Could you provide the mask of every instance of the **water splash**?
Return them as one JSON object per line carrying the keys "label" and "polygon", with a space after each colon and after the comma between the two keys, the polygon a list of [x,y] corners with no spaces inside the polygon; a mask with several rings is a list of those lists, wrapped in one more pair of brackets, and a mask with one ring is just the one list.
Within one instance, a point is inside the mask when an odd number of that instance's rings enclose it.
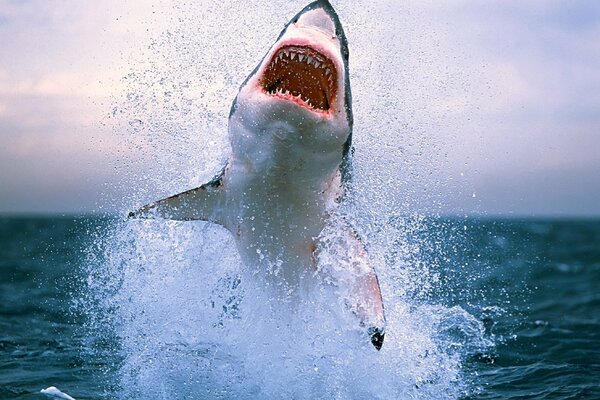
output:
{"label": "water splash", "polygon": [[[119,383],[108,394],[132,399],[151,398],[234,398],[238,399],[305,398],[323,399],[456,398],[470,389],[462,373],[463,358],[491,346],[482,323],[460,307],[446,307],[435,301],[440,287],[440,261],[452,268],[452,257],[427,259],[425,249],[436,248],[435,240],[454,240],[430,235],[427,219],[406,217],[422,198],[423,186],[429,190],[429,198],[434,204],[436,182],[431,179],[431,169],[441,168],[432,157],[437,148],[432,131],[442,119],[430,114],[412,117],[409,104],[402,108],[396,96],[402,83],[395,79],[392,84],[373,91],[373,83],[383,76],[397,76],[396,63],[388,63],[389,58],[400,59],[402,49],[376,48],[365,31],[385,36],[390,32],[376,29],[375,18],[350,12],[349,6],[339,6],[355,54],[361,54],[351,62],[356,118],[354,141],[357,147],[354,191],[343,212],[365,239],[380,278],[388,322],[383,350],[375,351],[330,286],[310,284],[297,293],[286,295],[270,288],[255,270],[242,265],[230,235],[222,228],[202,222],[138,221],[115,221],[109,229],[99,235],[90,250],[87,302],[90,340],[102,343],[98,350],[119,355],[112,367]],[[281,24],[267,37],[273,17],[250,23],[246,19],[215,18],[209,15],[225,15],[222,6],[234,15],[244,15],[245,4],[231,1],[226,4],[174,9],[174,28],[153,39],[144,55],[143,67],[123,77],[127,94],[111,112],[126,148],[133,151],[118,169],[138,171],[123,182],[131,195],[121,200],[123,210],[203,184],[217,169],[227,151],[225,131],[228,109],[240,82],[260,59],[236,38],[250,36],[250,45],[262,55],[284,22],[299,9],[288,2],[259,2],[260,13],[281,17]],[[384,11],[372,8],[379,20]],[[192,15],[204,16],[201,24]]]}
{"label": "water splash", "polygon": [[[407,281],[427,282],[419,270],[380,268],[388,323],[385,344],[380,352],[376,352],[329,285],[313,285],[297,293],[287,295],[264,286],[264,280],[242,265],[230,234],[220,227],[201,222],[139,221],[120,221],[103,236],[98,248],[103,252],[91,267],[88,284],[90,296],[96,299],[90,329],[95,336],[107,331],[114,335],[112,350],[120,354],[122,361],[118,367],[119,387],[116,391],[125,398],[281,398],[456,398],[467,389],[461,370],[463,357],[482,351],[492,345],[481,322],[459,307],[446,307],[416,298],[400,283]],[[388,250],[401,250],[406,244],[396,239]]]}

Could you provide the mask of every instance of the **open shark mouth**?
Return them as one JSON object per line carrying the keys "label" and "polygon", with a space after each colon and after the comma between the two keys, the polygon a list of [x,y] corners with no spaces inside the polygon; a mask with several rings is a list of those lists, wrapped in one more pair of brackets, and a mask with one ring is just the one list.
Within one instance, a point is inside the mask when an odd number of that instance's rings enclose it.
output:
{"label": "open shark mouth", "polygon": [[328,58],[313,48],[306,46],[284,46],[275,53],[265,71],[261,80],[261,85],[266,92],[295,102],[314,111],[326,112],[331,108],[337,93],[337,71],[333,62]]}

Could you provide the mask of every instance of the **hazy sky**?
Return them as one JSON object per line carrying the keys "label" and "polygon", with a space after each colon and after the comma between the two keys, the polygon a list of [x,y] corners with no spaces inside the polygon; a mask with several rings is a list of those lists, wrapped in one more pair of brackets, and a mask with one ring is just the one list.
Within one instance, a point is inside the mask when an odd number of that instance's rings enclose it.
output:
{"label": "hazy sky", "polygon": [[[399,196],[411,199],[405,211],[531,215],[600,215],[600,1],[511,0],[494,2],[468,1],[339,1],[334,1],[349,38],[357,125],[357,161],[369,170],[398,162],[398,169],[385,168],[378,176]],[[245,76],[254,68],[285,22],[304,5],[305,1],[216,2],[111,1],[95,2],[32,0],[0,0],[0,213],[124,211],[121,207],[191,185],[198,174],[207,174],[224,156],[211,153],[227,151],[223,133],[193,137],[189,132],[199,127],[216,131],[224,127],[228,106]],[[127,186],[139,184],[144,170],[152,172],[144,194]],[[173,136],[178,129],[189,133]]]}

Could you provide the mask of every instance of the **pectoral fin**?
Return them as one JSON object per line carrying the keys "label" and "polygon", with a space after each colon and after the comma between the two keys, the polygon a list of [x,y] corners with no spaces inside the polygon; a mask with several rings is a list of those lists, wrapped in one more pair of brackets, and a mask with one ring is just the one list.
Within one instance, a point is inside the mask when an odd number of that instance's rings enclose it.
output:
{"label": "pectoral fin", "polygon": [[[359,325],[365,328],[374,347],[379,351],[383,344],[385,333],[385,317],[382,296],[377,276],[362,242],[354,230],[344,221],[337,220],[327,226],[322,233],[317,244],[316,256],[317,268],[324,278],[332,280],[339,289],[339,293],[348,307],[357,316]],[[330,253],[327,257],[322,257],[322,252]]]}
{"label": "pectoral fin", "polygon": [[137,210],[129,213],[129,218],[160,218],[185,221],[190,220],[202,220],[216,223],[223,224],[222,208],[225,203],[225,189],[223,183],[223,179],[225,172],[225,168],[224,170],[209,182],[201,186],[149,204],[144,206]]}
{"label": "pectoral fin", "polygon": [[374,347],[379,351],[382,347],[385,335],[385,317],[382,297],[377,277],[373,269],[371,271],[356,278],[354,292],[356,296],[352,305],[355,310],[360,320],[361,325],[367,327],[367,332]]}
{"label": "pectoral fin", "polygon": [[352,271],[353,279],[350,280],[351,289],[350,296],[348,300],[350,305],[358,317],[361,325],[367,328],[367,332],[370,338],[371,342],[377,350],[380,350],[383,344],[385,333],[385,318],[384,307],[379,282],[377,276],[366,251],[363,244],[353,231],[350,238],[351,246],[355,247],[355,259],[353,264],[357,267]]}

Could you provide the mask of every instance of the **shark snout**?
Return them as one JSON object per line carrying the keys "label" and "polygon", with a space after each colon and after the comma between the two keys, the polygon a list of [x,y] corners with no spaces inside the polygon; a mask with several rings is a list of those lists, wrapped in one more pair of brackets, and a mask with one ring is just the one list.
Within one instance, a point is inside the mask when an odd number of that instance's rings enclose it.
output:
{"label": "shark snout", "polygon": [[319,30],[328,36],[332,37],[336,37],[336,25],[334,21],[337,17],[333,10],[327,1],[319,1],[312,4],[316,7],[315,8],[308,10],[300,16],[296,22],[296,26],[300,28],[317,29]]}

